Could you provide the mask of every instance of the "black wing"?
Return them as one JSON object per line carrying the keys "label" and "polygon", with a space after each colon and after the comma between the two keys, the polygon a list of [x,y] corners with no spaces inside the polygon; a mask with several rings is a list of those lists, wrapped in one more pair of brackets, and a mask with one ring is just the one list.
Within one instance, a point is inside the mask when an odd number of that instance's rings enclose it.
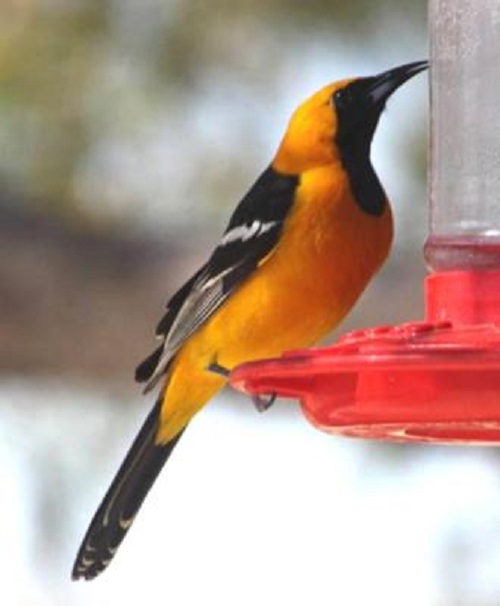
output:
{"label": "black wing", "polygon": [[229,296],[272,252],[279,240],[285,220],[291,209],[299,180],[298,176],[280,174],[270,166],[259,178],[235,210],[219,243],[208,261],[169,301],[166,314],[158,325],[157,334],[164,342],[136,369],[136,379],[140,382],[147,382],[145,391],[152,389],[166,369],[170,360],[180,347],[222,304]]}

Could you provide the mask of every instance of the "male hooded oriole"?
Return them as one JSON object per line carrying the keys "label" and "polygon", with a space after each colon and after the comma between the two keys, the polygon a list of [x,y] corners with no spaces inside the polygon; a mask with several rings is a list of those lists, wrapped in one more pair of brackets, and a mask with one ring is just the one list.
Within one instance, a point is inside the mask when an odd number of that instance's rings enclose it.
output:
{"label": "male hooded oriole", "polygon": [[136,379],[146,383],[146,392],[163,379],[161,392],[95,515],[80,548],[72,573],[73,578],[92,579],[108,566],[153,483],[192,417],[226,384],[228,369],[252,359],[277,356],[287,349],[310,346],[334,328],[347,313],[388,255],[393,234],[391,208],[370,160],[370,145],[380,116],[389,96],[403,83],[427,67],[427,62],[415,62],[369,77],[344,80],[324,87],[296,109],[274,158],[236,208],[219,243],[208,260],[169,301],[166,313],[156,329],[162,344],[137,368]]}

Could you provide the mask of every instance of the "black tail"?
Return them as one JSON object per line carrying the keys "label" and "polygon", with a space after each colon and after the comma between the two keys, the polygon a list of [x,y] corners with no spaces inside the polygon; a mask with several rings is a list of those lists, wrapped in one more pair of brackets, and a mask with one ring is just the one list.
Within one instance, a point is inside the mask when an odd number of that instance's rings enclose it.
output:
{"label": "black tail", "polygon": [[102,502],[94,516],[81,545],[71,574],[74,580],[82,578],[89,580],[101,573],[110,562],[133,521],[135,516],[157,476],[173,450],[183,432],[164,445],[155,444],[161,404],[160,399],[151,411],[133,443]]}

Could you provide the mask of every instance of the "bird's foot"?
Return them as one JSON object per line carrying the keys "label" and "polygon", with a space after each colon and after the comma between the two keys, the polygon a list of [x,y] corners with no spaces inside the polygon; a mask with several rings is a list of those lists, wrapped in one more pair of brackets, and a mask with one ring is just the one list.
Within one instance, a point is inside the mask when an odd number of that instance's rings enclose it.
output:
{"label": "bird's foot", "polygon": [[[256,408],[260,412],[264,412],[270,408],[273,404],[278,394],[273,393],[273,394],[260,395],[256,395],[252,396],[252,400]],[[208,371],[228,379],[231,371],[225,367],[221,365],[216,362],[212,362],[207,368]]]}
{"label": "bird's foot", "polygon": [[216,362],[212,362],[207,368],[208,371],[228,379],[231,371],[225,367],[220,365]]}
{"label": "bird's foot", "polygon": [[276,399],[277,395],[275,392],[271,394],[263,395],[256,395],[252,396],[252,400],[258,412],[264,412],[268,410],[272,406]]}

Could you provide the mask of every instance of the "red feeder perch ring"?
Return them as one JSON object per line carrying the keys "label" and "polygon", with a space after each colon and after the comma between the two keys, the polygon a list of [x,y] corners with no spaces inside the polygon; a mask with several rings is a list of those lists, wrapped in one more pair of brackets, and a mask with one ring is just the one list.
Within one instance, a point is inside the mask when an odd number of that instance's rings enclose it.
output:
{"label": "red feeder perch ring", "polygon": [[318,428],[341,435],[398,441],[492,444],[500,443],[500,271],[455,271],[432,274],[426,280],[426,320],[389,327],[385,326],[348,333],[337,344],[330,347],[288,352],[280,358],[247,363],[235,369],[230,378],[232,386],[251,394],[276,394],[300,399],[304,414]]}

